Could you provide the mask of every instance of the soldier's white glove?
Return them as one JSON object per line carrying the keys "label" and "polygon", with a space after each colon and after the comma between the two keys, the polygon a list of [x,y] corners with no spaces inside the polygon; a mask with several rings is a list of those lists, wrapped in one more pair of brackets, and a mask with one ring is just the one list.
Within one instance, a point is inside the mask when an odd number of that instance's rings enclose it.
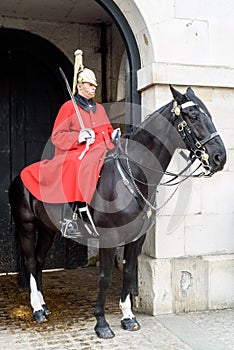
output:
{"label": "soldier's white glove", "polygon": [[120,138],[121,134],[121,132],[120,128],[115,128],[117,129],[114,129],[111,136],[112,140],[113,141]]}
{"label": "soldier's white glove", "polygon": [[89,145],[94,143],[95,141],[95,133],[92,129],[86,128],[85,128],[81,130],[78,137],[78,143],[80,144],[84,142],[87,142],[88,140]]}

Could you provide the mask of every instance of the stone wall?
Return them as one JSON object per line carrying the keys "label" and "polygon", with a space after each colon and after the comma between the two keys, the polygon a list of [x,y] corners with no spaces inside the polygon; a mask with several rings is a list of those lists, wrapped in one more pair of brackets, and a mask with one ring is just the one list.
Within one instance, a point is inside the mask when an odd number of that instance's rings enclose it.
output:
{"label": "stone wall", "polygon": [[[227,152],[227,162],[223,171],[216,174],[211,178],[203,179],[192,179],[183,184],[172,199],[160,212],[156,222],[156,228],[149,233],[144,248],[144,255],[140,259],[140,305],[143,310],[155,314],[167,312],[190,311],[231,307],[234,307],[234,240],[233,231],[234,223],[233,204],[234,192],[233,185],[234,175],[233,171],[234,129],[232,118],[232,111],[234,107],[234,90],[230,88],[193,87],[198,96],[205,102],[211,113],[215,124],[224,142]],[[164,105],[164,94],[168,97],[168,87],[160,85],[154,90],[158,100]],[[170,195],[172,190],[160,189],[158,197],[159,207]],[[174,170],[182,169],[178,153],[174,155],[171,167]],[[181,282],[184,276],[190,277],[186,291],[181,290]],[[150,298],[146,286],[150,287]],[[185,87],[179,87],[184,92]]]}
{"label": "stone wall", "polygon": [[[211,5],[209,0],[202,1],[172,0],[152,0],[147,2],[147,7],[144,0],[127,1],[115,0],[122,10],[133,29],[139,48],[143,67],[138,72],[138,88],[142,93],[142,110],[154,111],[172,99],[168,84],[172,84],[183,92],[191,85],[196,94],[204,101],[211,113],[215,124],[223,140],[227,150],[227,162],[224,170],[208,179],[198,179],[184,183],[172,200],[160,211],[155,228],[148,234],[139,266],[140,304],[141,310],[154,314],[230,307],[234,307],[234,191],[233,187],[234,173],[234,125],[233,121],[234,99],[234,47],[231,36],[233,29],[234,3],[230,0],[225,1],[225,6],[218,0],[214,0]],[[161,189],[157,200],[162,203],[170,196],[170,190]],[[177,151],[170,166],[178,169],[182,164]]]}

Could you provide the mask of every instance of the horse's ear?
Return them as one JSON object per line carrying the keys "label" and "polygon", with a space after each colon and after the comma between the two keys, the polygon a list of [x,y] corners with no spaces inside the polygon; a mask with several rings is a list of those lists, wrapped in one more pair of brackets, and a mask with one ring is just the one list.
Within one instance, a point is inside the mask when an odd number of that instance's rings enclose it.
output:
{"label": "horse's ear", "polygon": [[209,111],[205,105],[195,94],[195,93],[191,87],[188,87],[186,91],[186,95],[189,100],[193,101],[193,102],[201,107],[211,119],[212,119],[211,115]]}
{"label": "horse's ear", "polygon": [[183,94],[182,94],[171,85],[169,85],[170,87],[170,89],[172,93],[173,97],[179,104],[182,103],[183,103]]}
{"label": "horse's ear", "polygon": [[188,87],[186,91],[186,94],[190,97],[195,96],[195,94],[192,88],[190,87]]}

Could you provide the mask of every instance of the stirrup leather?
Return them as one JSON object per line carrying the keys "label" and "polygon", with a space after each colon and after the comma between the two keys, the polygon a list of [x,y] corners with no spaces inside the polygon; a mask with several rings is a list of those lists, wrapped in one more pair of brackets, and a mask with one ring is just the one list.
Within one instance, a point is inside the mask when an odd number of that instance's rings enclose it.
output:
{"label": "stirrup leather", "polygon": [[[83,221],[84,226],[89,234],[90,235],[94,237],[99,237],[99,234],[96,228],[89,210],[87,203],[84,207],[78,208],[80,215],[80,216]],[[91,227],[90,229],[89,225],[86,222],[84,218],[84,214],[86,214]]]}

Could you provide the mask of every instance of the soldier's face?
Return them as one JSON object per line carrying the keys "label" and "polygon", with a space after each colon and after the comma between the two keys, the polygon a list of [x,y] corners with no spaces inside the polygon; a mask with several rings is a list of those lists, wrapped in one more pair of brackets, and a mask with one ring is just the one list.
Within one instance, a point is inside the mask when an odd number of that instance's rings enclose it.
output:
{"label": "soldier's face", "polygon": [[96,86],[94,84],[87,82],[85,82],[81,84],[76,85],[78,86],[78,93],[84,97],[88,99],[93,98],[95,97],[96,91]]}

